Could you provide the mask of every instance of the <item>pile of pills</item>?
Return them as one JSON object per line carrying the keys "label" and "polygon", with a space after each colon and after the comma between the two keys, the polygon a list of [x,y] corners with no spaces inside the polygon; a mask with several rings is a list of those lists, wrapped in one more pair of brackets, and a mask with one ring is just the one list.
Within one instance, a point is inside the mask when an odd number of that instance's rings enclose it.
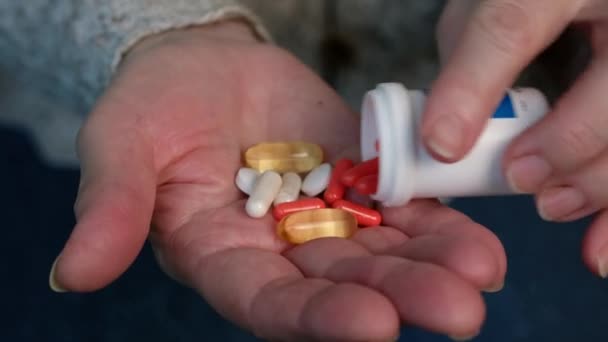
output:
{"label": "pile of pills", "polygon": [[350,237],[361,227],[378,226],[382,220],[380,213],[372,208],[345,199],[346,190],[351,188],[363,196],[375,193],[378,180],[378,159],[372,159],[356,165],[349,159],[341,159],[333,165],[323,160],[324,154],[320,145],[303,142],[266,142],[250,147],[244,154],[244,166],[237,173],[235,182],[240,191],[249,196],[245,206],[245,212],[252,218],[263,218],[270,210],[277,223],[277,234],[286,241],[297,244],[323,237]]}

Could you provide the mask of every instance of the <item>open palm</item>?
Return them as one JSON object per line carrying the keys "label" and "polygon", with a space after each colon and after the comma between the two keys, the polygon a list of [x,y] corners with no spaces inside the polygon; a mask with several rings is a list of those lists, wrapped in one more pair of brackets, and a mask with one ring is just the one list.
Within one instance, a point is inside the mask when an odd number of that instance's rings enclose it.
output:
{"label": "open palm", "polygon": [[174,278],[196,289],[219,313],[257,335],[269,340],[380,341],[394,339],[402,322],[453,336],[476,335],[483,321],[485,309],[479,291],[500,288],[506,269],[505,253],[495,236],[463,215],[430,200],[416,201],[406,207],[383,210],[385,226],[362,229],[351,239],[324,238],[294,247],[276,237],[273,218],[251,219],[244,213],[244,199],[233,183],[245,148],[263,141],[302,140],[321,144],[329,161],[352,150],[359,138],[358,119],[331,89],[301,63],[282,50],[244,38],[218,35],[202,30],[171,35],[136,50],[125,63],[80,132],[78,145],[82,166],[82,179],[76,207],[77,226],[56,263],[53,279],[57,286],[74,291],[91,291],[107,285],[127,269],[149,237],[160,265]]}

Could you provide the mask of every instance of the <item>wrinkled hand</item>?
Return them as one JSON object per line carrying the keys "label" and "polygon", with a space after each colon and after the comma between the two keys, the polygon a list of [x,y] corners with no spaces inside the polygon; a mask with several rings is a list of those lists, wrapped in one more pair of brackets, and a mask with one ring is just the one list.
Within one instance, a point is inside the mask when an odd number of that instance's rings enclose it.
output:
{"label": "wrinkled hand", "polygon": [[505,253],[495,236],[463,215],[432,201],[413,202],[409,207],[384,211],[386,226],[362,230],[352,239],[321,239],[291,249],[275,235],[273,218],[252,219],[244,214],[244,199],[233,183],[244,149],[261,141],[304,140],[321,144],[333,160],[358,143],[358,119],[331,89],[303,65],[281,49],[257,42],[245,27],[234,23],[166,34],[143,43],[130,54],[79,134],[78,149],[82,164],[82,179],[75,210],[78,223],[59,258],[51,278],[53,285],[72,291],[92,291],[109,284],[129,267],[149,236],[160,265],[171,276],[198,291],[221,315],[268,340],[381,341],[396,337],[401,321],[449,335],[464,336],[477,334],[486,313],[479,290],[501,288],[506,268]]}
{"label": "wrinkled hand", "polygon": [[608,195],[608,100],[606,93],[608,87],[608,2],[597,0],[540,0],[536,1],[514,0],[452,0],[446,7],[438,28],[439,47],[445,66],[434,86],[424,118],[423,133],[426,143],[438,159],[450,162],[458,160],[469,150],[506,89],[511,86],[521,71],[569,25],[575,23],[588,28],[590,42],[594,50],[593,61],[570,90],[559,99],[551,113],[513,142],[505,156],[505,171],[514,189],[535,194],[539,213],[544,219],[559,222],[575,220],[594,213],[600,212],[586,236],[583,246],[584,260],[592,271],[606,277],[608,272]]}

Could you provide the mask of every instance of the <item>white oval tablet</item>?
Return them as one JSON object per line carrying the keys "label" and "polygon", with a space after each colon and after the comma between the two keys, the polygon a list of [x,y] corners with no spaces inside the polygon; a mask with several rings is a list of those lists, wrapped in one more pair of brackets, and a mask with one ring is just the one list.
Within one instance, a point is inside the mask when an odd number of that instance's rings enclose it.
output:
{"label": "white oval tablet", "polygon": [[273,171],[265,171],[257,180],[248,200],[247,201],[245,209],[248,215],[254,218],[261,218],[267,213],[280,189],[282,184],[282,179],[280,175]]}
{"label": "white oval tablet", "polygon": [[245,194],[250,195],[258,178],[260,174],[257,170],[250,168],[243,167],[238,170],[235,181],[237,188]]}
{"label": "white oval tablet", "polygon": [[311,171],[305,178],[302,184],[302,192],[311,197],[315,197],[325,190],[330,180],[332,167],[329,163],[325,163],[320,165],[316,168]]}
{"label": "white oval tablet", "polygon": [[296,173],[292,172],[288,172],[283,175],[282,180],[282,184],[281,188],[274,201],[275,205],[288,202],[292,202],[298,199],[300,194],[302,184],[302,180],[300,176]]}

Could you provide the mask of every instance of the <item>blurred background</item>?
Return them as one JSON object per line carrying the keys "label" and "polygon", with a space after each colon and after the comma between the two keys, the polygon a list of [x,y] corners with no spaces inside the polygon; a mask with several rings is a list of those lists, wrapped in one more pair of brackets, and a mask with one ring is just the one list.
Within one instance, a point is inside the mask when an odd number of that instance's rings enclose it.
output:
{"label": "blurred background", "polygon": [[[0,177],[3,181],[0,209],[4,224],[4,247],[0,249],[4,277],[0,341],[7,341],[211,341],[257,341],[222,319],[196,294],[172,281],[159,270],[147,245],[127,274],[106,289],[90,294],[55,294],[48,287],[48,270],[74,225],[72,208],[79,180],[78,164],[73,147],[75,135],[84,116],[68,104],[62,103],[38,88],[35,80],[16,77],[20,70],[0,70]],[[485,295],[489,313],[482,334],[474,341],[608,341],[608,283],[594,276],[584,268],[580,256],[580,242],[589,220],[566,224],[551,224],[541,221],[535,212],[532,199],[527,197],[458,199],[451,204],[493,230],[504,244],[508,255],[509,269],[504,290],[498,293]],[[269,3],[261,1],[244,1],[260,14],[278,43],[292,51],[325,78],[354,108],[358,108],[362,94],[379,82],[398,81],[411,88],[428,87],[438,69],[434,40],[434,27],[443,1],[355,0],[351,1],[293,0]],[[552,98],[564,90],[584,64],[588,52],[575,33],[569,32],[536,61],[518,82],[540,88]],[[449,341],[444,337],[405,327],[400,341]]]}

